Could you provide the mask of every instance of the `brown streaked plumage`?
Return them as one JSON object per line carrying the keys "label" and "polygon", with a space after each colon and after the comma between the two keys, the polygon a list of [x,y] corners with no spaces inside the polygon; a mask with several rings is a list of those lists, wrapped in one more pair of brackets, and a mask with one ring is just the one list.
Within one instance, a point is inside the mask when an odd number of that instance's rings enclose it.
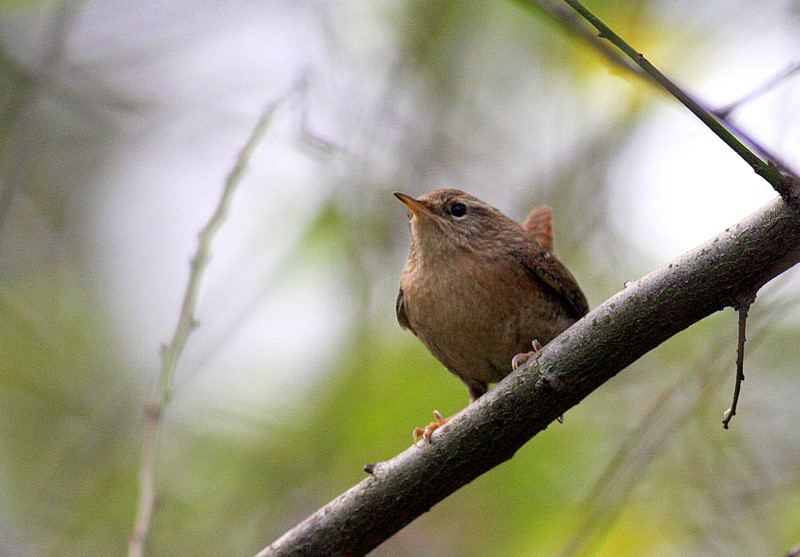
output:
{"label": "brown streaked plumage", "polygon": [[[403,270],[396,308],[398,321],[402,327],[412,331],[444,366],[466,384],[472,402],[485,393],[489,383],[497,382],[512,371],[511,363],[514,356],[529,349],[534,339],[544,345],[588,312],[588,302],[572,274],[553,254],[551,210],[546,207],[536,208],[527,218],[523,227],[493,207],[455,188],[432,191],[416,199],[401,193],[394,193],[409,209],[411,236],[410,254]],[[439,415],[436,422],[424,430],[414,430],[428,441],[433,430],[444,422]]]}

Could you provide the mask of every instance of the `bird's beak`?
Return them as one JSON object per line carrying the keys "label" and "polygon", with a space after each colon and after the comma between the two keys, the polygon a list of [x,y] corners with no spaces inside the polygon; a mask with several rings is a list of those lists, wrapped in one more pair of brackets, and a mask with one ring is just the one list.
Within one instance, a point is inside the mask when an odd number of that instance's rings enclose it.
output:
{"label": "bird's beak", "polygon": [[394,192],[393,195],[406,205],[411,213],[415,215],[419,215],[424,214],[424,215],[433,216],[433,213],[427,205],[408,195],[398,192]]}

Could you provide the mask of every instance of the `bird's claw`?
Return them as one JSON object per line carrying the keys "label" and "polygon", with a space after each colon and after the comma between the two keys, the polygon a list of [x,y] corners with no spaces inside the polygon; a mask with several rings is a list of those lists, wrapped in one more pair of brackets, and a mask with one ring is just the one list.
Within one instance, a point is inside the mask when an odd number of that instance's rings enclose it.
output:
{"label": "bird's claw", "polygon": [[515,370],[532,358],[537,358],[542,349],[542,346],[538,340],[533,340],[531,344],[533,349],[531,352],[526,352],[515,355],[512,359],[511,365],[513,370]]}
{"label": "bird's claw", "polygon": [[414,441],[414,445],[418,442],[420,437],[429,445],[431,442],[431,436],[433,432],[448,421],[448,419],[444,418],[439,411],[434,410],[433,413],[435,420],[423,428],[415,428],[412,434]]}

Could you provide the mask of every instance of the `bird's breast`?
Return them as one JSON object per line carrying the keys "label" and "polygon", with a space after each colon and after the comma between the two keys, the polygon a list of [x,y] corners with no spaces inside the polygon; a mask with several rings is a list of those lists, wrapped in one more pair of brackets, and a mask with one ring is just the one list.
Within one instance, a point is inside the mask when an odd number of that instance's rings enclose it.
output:
{"label": "bird's breast", "polygon": [[419,261],[406,267],[401,280],[408,319],[414,331],[438,359],[452,372],[464,378],[472,377],[487,382],[498,381],[511,370],[510,361],[515,354],[530,349],[530,342],[535,339],[545,344],[570,324],[563,306],[548,287],[532,278],[514,257],[490,257],[467,253],[452,257],[443,264],[427,265]]}

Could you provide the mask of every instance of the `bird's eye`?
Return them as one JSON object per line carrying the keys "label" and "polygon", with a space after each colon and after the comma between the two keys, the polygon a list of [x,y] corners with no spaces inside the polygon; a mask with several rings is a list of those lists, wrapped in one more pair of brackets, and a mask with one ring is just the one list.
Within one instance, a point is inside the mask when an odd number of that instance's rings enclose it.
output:
{"label": "bird's eye", "polygon": [[458,218],[465,216],[467,212],[467,208],[465,204],[461,203],[454,203],[450,208],[450,214],[455,217]]}

